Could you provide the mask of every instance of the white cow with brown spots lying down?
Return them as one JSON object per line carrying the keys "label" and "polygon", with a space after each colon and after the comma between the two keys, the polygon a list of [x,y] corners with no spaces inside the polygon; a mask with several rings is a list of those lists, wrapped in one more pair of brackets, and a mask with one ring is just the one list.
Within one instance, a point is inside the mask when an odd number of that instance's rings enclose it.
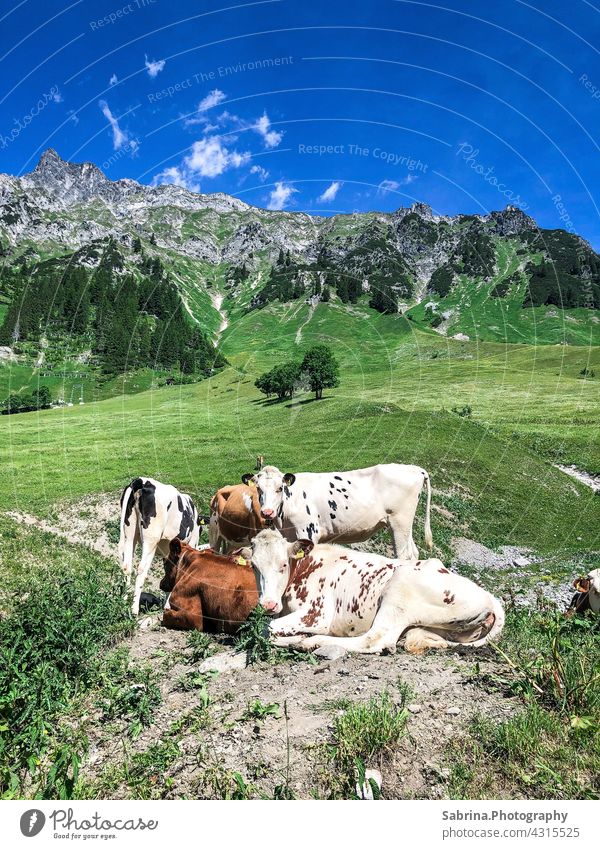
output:
{"label": "white cow with brown spots lying down", "polygon": [[465,577],[449,572],[439,560],[398,560],[328,544],[313,545],[309,539],[288,543],[277,530],[266,529],[259,533],[243,553],[251,561],[257,580],[260,604],[271,614],[284,614],[270,623],[270,631],[274,644],[284,646],[294,645],[309,649],[334,644],[350,651],[375,654],[384,650],[394,651],[398,640],[403,637],[406,650],[415,653],[428,649],[462,645],[479,646],[499,636],[504,624],[504,612],[500,601]]}

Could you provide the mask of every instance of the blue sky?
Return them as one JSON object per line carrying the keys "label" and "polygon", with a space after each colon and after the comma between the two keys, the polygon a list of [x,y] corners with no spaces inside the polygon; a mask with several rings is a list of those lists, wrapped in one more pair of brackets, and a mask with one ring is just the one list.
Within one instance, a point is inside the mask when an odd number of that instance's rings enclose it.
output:
{"label": "blue sky", "polygon": [[473,0],[342,2],[278,0],[234,5],[186,0],[59,0],[9,0],[0,10],[0,171],[19,175],[33,168],[45,147],[54,147],[64,159],[96,162],[112,180],[127,176],[148,184],[175,181],[201,192],[225,191],[257,206],[325,214],[379,209],[388,211],[421,200],[443,214],[483,212],[519,204],[543,226],[577,231],[600,249],[600,11],[589,1],[504,0],[490,6]]}

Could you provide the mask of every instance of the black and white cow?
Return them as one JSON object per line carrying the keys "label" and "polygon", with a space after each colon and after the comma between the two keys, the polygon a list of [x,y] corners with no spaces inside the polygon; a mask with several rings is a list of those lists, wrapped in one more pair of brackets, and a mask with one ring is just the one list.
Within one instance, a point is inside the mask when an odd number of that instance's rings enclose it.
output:
{"label": "black and white cow", "polygon": [[391,463],[345,472],[284,474],[275,466],[266,466],[254,474],[242,475],[243,482],[257,487],[263,518],[272,522],[290,542],[302,538],[317,542],[353,543],[367,540],[379,529],[389,527],[392,534],[396,558],[415,559],[420,555],[412,537],[413,523],[421,491],[425,485],[427,494],[424,529],[424,539],[428,548],[432,547],[430,520],[431,490],[429,474],[418,466]]}
{"label": "black and white cow", "polygon": [[206,517],[200,517],[190,496],[180,492],[172,486],[147,477],[136,477],[123,491],[120,502],[121,508],[120,538],[118,547],[119,559],[128,581],[131,580],[135,548],[140,542],[142,549],[141,558],[137,568],[132,606],[132,611],[136,616],[139,611],[140,596],[153,559],[157,550],[162,557],[168,557],[170,540],[178,538],[194,547],[198,544],[201,525],[206,522]]}

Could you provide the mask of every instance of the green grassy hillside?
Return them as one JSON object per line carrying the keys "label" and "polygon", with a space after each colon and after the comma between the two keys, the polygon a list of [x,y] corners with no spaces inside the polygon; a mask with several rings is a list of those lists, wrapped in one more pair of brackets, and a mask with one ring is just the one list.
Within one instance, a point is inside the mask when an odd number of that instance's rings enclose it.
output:
{"label": "green grassy hillside", "polygon": [[[356,467],[387,461],[416,463],[429,468],[437,491],[436,504],[445,508],[451,520],[433,517],[440,537],[462,532],[491,545],[512,542],[547,550],[597,548],[600,499],[529,450],[520,435],[550,434],[555,442],[565,436],[570,458],[576,456],[576,442],[568,439],[578,416],[586,419],[590,440],[598,432],[592,416],[598,402],[598,382],[579,380],[577,375],[586,351],[545,348],[542,356],[533,348],[451,342],[417,330],[406,319],[380,316],[373,322],[365,322],[361,309],[319,306],[314,313],[304,306],[287,311],[273,306],[247,315],[224,333],[222,348],[233,365],[213,378],[191,386],[174,386],[77,407],[0,418],[0,462],[8,471],[0,498],[0,508],[45,513],[58,501],[120,488],[132,476],[144,472],[198,494],[204,509],[215,487],[235,480],[252,467],[257,453],[290,470],[319,470]],[[332,345],[342,364],[342,385],[318,403],[306,395],[282,404],[264,400],[253,386],[255,377],[263,370],[323,339]],[[449,408],[471,404],[472,418],[462,418]],[[587,453],[597,462],[597,447]],[[499,438],[514,432],[515,439]]]}

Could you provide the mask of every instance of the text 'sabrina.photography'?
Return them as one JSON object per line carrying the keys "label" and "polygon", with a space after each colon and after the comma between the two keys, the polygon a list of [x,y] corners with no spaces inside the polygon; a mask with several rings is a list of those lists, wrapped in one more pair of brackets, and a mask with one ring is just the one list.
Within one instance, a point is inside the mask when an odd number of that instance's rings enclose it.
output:
{"label": "text 'sabrina.photography'", "polygon": [[[132,846],[217,837],[264,846],[270,837],[304,847],[311,816],[311,841],[370,839],[375,828],[429,845],[594,845],[600,777],[600,10],[593,2],[426,0],[257,0],[229,5],[210,0],[5,0],[0,10],[0,787],[2,830],[15,841],[112,840]],[[300,821],[292,808],[246,806],[244,820],[210,804],[218,800],[312,803]],[[344,810],[314,801],[353,800]]]}

